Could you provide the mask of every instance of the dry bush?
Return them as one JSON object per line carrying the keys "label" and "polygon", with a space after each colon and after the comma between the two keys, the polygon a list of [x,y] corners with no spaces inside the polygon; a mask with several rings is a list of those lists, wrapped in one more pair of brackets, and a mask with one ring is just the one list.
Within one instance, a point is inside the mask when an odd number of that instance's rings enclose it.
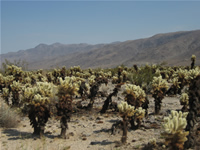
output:
{"label": "dry bush", "polygon": [[18,113],[15,113],[17,112],[7,106],[6,104],[0,104],[0,127],[9,128],[14,128],[18,126],[19,124],[19,117]]}

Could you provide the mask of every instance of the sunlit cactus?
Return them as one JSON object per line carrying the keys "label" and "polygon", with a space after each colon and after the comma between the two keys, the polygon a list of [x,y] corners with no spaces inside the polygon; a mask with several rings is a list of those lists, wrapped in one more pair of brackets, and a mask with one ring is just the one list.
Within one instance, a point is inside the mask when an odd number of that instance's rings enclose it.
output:
{"label": "sunlit cactus", "polygon": [[184,142],[187,141],[187,137],[186,137],[189,133],[190,132],[186,131],[185,130],[187,123],[187,122],[186,118],[188,114],[187,112],[183,113],[180,111],[181,112],[174,111],[172,110],[171,114],[167,117],[164,118],[164,123],[162,124],[163,128],[164,131],[160,134],[165,138],[165,145],[169,146],[170,149],[177,150],[183,150],[184,148]]}
{"label": "sunlit cactus", "polygon": [[54,79],[53,80],[52,72],[49,72],[46,74],[47,80],[50,84],[51,81],[52,83]]}
{"label": "sunlit cactus", "polygon": [[112,84],[117,84],[118,82],[118,77],[117,76],[113,76],[112,79]]}
{"label": "sunlit cactus", "polygon": [[123,130],[123,134],[121,140],[122,143],[125,144],[127,140],[127,130],[129,117],[133,116],[135,112],[135,107],[130,105],[129,106],[127,102],[123,102],[123,100],[119,105],[118,103],[118,107],[121,118],[122,116],[123,122],[123,127],[122,125]]}
{"label": "sunlit cactus", "polygon": [[191,82],[191,80],[195,79],[199,74],[200,76],[200,68],[198,67],[194,68],[196,69],[192,69],[188,71],[186,79],[190,82]]}
{"label": "sunlit cactus", "polygon": [[95,79],[96,77],[97,76],[93,75],[88,78],[89,84],[91,86],[95,83]]}
{"label": "sunlit cactus", "polygon": [[28,116],[30,120],[30,123],[34,129],[33,135],[34,134],[39,135],[40,137],[44,136],[44,132],[46,121],[47,123],[49,116],[50,118],[50,110],[49,108],[50,100],[49,100],[52,95],[53,90],[53,86],[51,83],[43,82],[37,82],[36,86],[30,87],[29,86],[31,85],[27,85],[27,87],[22,88],[22,96],[21,96],[24,103],[24,107],[23,109],[28,111]]}
{"label": "sunlit cactus", "polygon": [[121,72],[121,76],[120,77],[122,82],[126,82],[127,80],[127,78],[128,72],[124,70]]}
{"label": "sunlit cactus", "polygon": [[60,85],[58,87],[58,91],[57,95],[59,99],[59,101],[56,105],[57,109],[57,112],[58,116],[61,116],[61,121],[60,119],[61,127],[61,132],[60,137],[62,138],[66,138],[66,131],[68,127],[68,126],[67,122],[71,120],[70,119],[72,111],[72,103],[73,97],[74,95],[78,95],[79,85],[75,82],[76,78],[74,77],[65,77],[65,80],[64,80],[61,78],[59,78],[60,82]]}
{"label": "sunlit cactus", "polygon": [[171,81],[172,85],[171,86],[167,92],[166,94],[176,94],[174,95],[178,94],[178,92],[180,88],[181,82],[179,82],[178,77],[174,77]]}
{"label": "sunlit cactus", "polygon": [[144,118],[146,113],[145,109],[142,109],[142,107],[140,107],[136,109],[134,115],[134,119],[137,123],[137,127],[138,129],[141,125],[141,123],[143,119]]}
{"label": "sunlit cactus", "polygon": [[10,85],[12,94],[12,105],[15,106],[19,106],[20,101],[19,96],[21,89],[21,85],[22,87],[21,82],[20,84],[18,80],[18,82],[14,81],[12,81],[14,82]]}
{"label": "sunlit cactus", "polygon": [[181,97],[180,98],[180,104],[183,105],[182,110],[182,112],[184,112],[188,111],[189,99],[189,97],[187,93],[182,93]]}
{"label": "sunlit cactus", "polygon": [[180,85],[179,91],[178,89],[178,94],[181,94],[181,90],[182,90],[184,86],[188,84],[188,70],[179,68],[179,69],[175,71],[172,77],[175,78],[177,77],[178,78],[178,82],[180,82],[179,87]]}
{"label": "sunlit cactus", "polygon": [[18,67],[14,65],[7,65],[6,75],[13,75],[16,81],[20,81],[20,83],[23,77],[23,72],[21,67]]}
{"label": "sunlit cactus", "polygon": [[123,94],[125,95],[125,99],[127,102],[129,104],[136,107],[136,108],[141,107],[143,103],[144,103],[146,99],[146,95],[144,91],[144,90],[141,89],[140,86],[138,86],[131,84],[126,84],[125,90],[124,90]]}
{"label": "sunlit cactus", "polygon": [[58,79],[60,76],[60,70],[58,69],[54,69],[52,73],[53,79],[53,83],[56,84],[57,84],[59,79]]}
{"label": "sunlit cactus", "polygon": [[130,117],[134,115],[135,111],[135,107],[130,105],[127,104],[129,103],[122,101],[118,106],[119,112],[121,117],[122,115],[122,117],[125,116]]}
{"label": "sunlit cactus", "polygon": [[161,105],[163,97],[164,99],[165,94],[168,89],[168,85],[167,81],[160,76],[158,77],[154,77],[152,83],[152,96],[154,97],[155,105],[155,114],[159,114],[159,113],[161,109]]}

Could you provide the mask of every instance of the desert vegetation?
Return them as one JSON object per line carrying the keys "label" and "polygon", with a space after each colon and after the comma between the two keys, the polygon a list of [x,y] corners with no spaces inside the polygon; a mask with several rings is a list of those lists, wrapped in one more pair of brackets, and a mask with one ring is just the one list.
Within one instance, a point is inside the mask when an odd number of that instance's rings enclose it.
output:
{"label": "desert vegetation", "polygon": [[[129,135],[128,132],[142,129],[149,130],[157,126],[160,130],[160,134],[159,138],[148,141],[138,148],[137,145],[126,147],[126,149],[166,149],[181,150],[189,148],[196,148],[200,146],[200,94],[200,67],[195,65],[196,56],[191,57],[192,62],[191,67],[185,66],[179,66],[147,65],[141,66],[133,65],[133,67],[120,66],[110,69],[83,69],[79,66],[75,66],[68,69],[64,67],[51,70],[47,70],[25,71],[20,67],[13,65],[4,66],[4,70],[0,75],[0,90],[1,94],[0,119],[0,124],[2,131],[6,128],[15,127],[22,116],[28,118],[33,129],[31,137],[41,139],[46,137],[45,127],[49,120],[55,120],[51,122],[60,122],[61,131],[57,137],[67,141],[67,132],[70,132],[69,124],[71,119],[76,116],[79,119],[86,114],[100,118],[107,115],[113,115],[122,119],[112,121],[113,125],[110,128],[111,134],[120,134],[115,131],[122,130],[121,138],[119,138],[115,148],[118,147],[123,149],[127,144],[127,138],[134,140],[134,134]],[[183,109],[174,108],[175,110],[162,111],[165,106],[161,105],[166,97],[175,97],[179,99]],[[148,119],[153,116],[159,119],[155,122],[149,121],[151,125],[147,125]],[[149,107],[153,102],[154,111],[149,114]],[[101,102],[98,106],[94,104],[101,98]],[[153,99],[150,104],[149,98]],[[7,117],[8,114],[13,117]],[[98,123],[104,123],[98,120]],[[19,113],[16,117],[14,116]]]}

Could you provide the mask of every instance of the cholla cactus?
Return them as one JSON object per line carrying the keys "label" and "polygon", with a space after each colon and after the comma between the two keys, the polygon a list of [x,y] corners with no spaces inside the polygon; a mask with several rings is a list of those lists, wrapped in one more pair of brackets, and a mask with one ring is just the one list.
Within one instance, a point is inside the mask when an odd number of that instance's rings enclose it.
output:
{"label": "cholla cactus", "polygon": [[[125,101],[127,101],[127,103],[133,106],[135,106],[136,109],[140,108],[141,111],[142,108],[139,107],[145,107],[146,111],[146,113],[144,109],[142,110],[144,110],[145,114],[143,115],[147,114],[148,110],[147,112],[148,106],[148,101],[146,97],[146,95],[144,91],[144,90],[141,89],[140,86],[138,86],[131,84],[127,84],[125,88],[125,91],[123,93],[125,96]],[[140,127],[141,123],[141,119],[140,119],[136,117],[132,117],[132,119],[130,121],[132,129],[135,129]],[[137,121],[137,126],[135,125],[135,121]]]}
{"label": "cholla cactus", "polygon": [[200,71],[199,67],[197,67],[194,69],[189,70],[186,78],[190,83],[191,81],[191,80],[195,79],[199,74],[200,76]]}
{"label": "cholla cactus", "polygon": [[123,127],[122,125],[123,130],[123,134],[121,140],[122,143],[125,144],[127,139],[127,131],[128,117],[130,117],[134,115],[135,111],[135,107],[130,105],[129,106],[127,102],[121,102],[118,106],[119,112],[121,116],[123,119]]}
{"label": "cholla cactus", "polygon": [[191,69],[193,69],[195,64],[196,57],[197,56],[193,55],[191,57],[192,64],[191,62]]}
{"label": "cholla cactus", "polygon": [[138,125],[138,127],[140,127],[142,119],[145,117],[145,112],[146,114],[145,109],[142,109],[142,107],[139,107],[139,108],[135,110],[135,112],[134,116],[136,121],[137,121]]}
{"label": "cholla cactus", "polygon": [[113,76],[112,79],[112,83],[114,84],[118,83],[118,77],[117,76]]}
{"label": "cholla cactus", "polygon": [[130,117],[134,115],[135,111],[135,107],[130,105],[129,106],[127,102],[123,102],[123,100],[118,106],[119,112],[122,117],[125,116]]}
{"label": "cholla cactus", "polygon": [[12,97],[12,105],[14,106],[18,106],[20,102],[19,99],[19,94],[21,90],[21,85],[22,87],[21,82],[20,84],[18,80],[18,82],[14,81],[13,81],[12,85],[9,87],[11,87]]}
{"label": "cholla cactus", "polygon": [[89,82],[90,87],[91,86],[95,83],[95,79],[96,77],[97,76],[93,75],[88,78]]}
{"label": "cholla cactus", "polygon": [[165,144],[169,146],[171,148],[169,149],[178,150],[183,150],[184,148],[184,142],[187,141],[187,137],[185,137],[189,134],[188,130],[186,133],[185,129],[187,124],[187,122],[186,118],[188,113],[185,112],[185,113],[174,111],[173,110],[169,116],[170,117],[166,117],[165,116],[163,125],[162,125],[164,130],[161,134],[165,139]]}
{"label": "cholla cactus", "polygon": [[9,105],[9,95],[10,97],[9,89],[7,88],[3,88],[2,98],[5,100],[8,105]]}
{"label": "cholla cactus", "polygon": [[59,101],[56,105],[58,111],[57,112],[58,116],[61,116],[61,132],[60,136],[63,138],[66,138],[66,129],[68,128],[68,124],[67,123],[70,119],[70,118],[72,111],[72,96],[77,95],[78,93],[79,87],[77,83],[76,82],[75,83],[76,79],[75,77],[65,77],[65,80],[64,80],[61,78],[59,78],[60,82],[60,85],[58,87],[58,91],[57,95],[59,99]]}
{"label": "cholla cactus", "polygon": [[30,87],[30,85],[24,85],[26,86],[22,88],[22,96],[21,96],[24,103],[24,110],[28,110],[28,116],[32,125],[34,129],[34,133],[33,134],[39,135],[41,138],[44,134],[44,128],[47,121],[50,116],[50,111],[49,106],[50,102],[49,98],[52,96],[53,90],[53,86],[51,83],[43,82],[37,82],[37,85],[33,87]]}
{"label": "cholla cactus", "polygon": [[181,94],[181,90],[182,90],[184,86],[188,84],[188,70],[179,68],[175,73],[174,71],[173,78],[177,77],[178,78],[178,82],[180,82],[179,87],[180,85],[179,91],[178,89],[178,94]]}
{"label": "cholla cactus", "polygon": [[178,77],[174,77],[171,81],[172,85],[171,86],[167,92],[166,94],[175,94],[175,96],[178,92],[180,88],[181,82],[179,82]]}
{"label": "cholla cactus", "polygon": [[60,84],[58,87],[58,94],[57,94],[59,98],[60,98],[65,95],[71,96],[76,95],[78,95],[79,85],[75,82],[76,78],[74,77],[65,77],[65,80],[64,80],[61,78],[59,78]]}
{"label": "cholla cactus", "polygon": [[16,81],[20,81],[20,83],[23,77],[23,72],[21,67],[18,67],[14,65],[7,65],[7,68],[6,75],[13,75]]}
{"label": "cholla cactus", "polygon": [[123,78],[121,80],[124,82],[126,82],[128,73],[127,71],[123,70],[121,74],[120,78]]}
{"label": "cholla cactus", "polygon": [[188,109],[189,101],[189,97],[187,93],[182,93],[182,94],[180,98],[180,104],[183,105],[182,110],[184,112],[186,112]]}
{"label": "cholla cactus", "polygon": [[159,112],[161,108],[162,99],[164,98],[165,93],[168,89],[168,85],[167,81],[160,76],[158,77],[154,77],[152,83],[152,93],[155,100],[154,99],[155,103],[155,114],[159,114]]}
{"label": "cholla cactus", "polygon": [[127,84],[123,93],[125,95],[125,99],[127,102],[129,104],[136,107],[136,108],[141,107],[143,103],[144,103],[146,99],[146,95],[144,91],[144,90],[141,89],[140,86],[138,86],[131,84]]}

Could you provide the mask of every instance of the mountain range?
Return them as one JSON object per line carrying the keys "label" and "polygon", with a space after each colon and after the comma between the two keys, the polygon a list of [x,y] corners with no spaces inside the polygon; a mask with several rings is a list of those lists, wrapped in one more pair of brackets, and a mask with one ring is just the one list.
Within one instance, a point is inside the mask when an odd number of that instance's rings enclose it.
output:
{"label": "mountain range", "polygon": [[200,65],[200,30],[195,30],[191,31],[185,31],[173,32],[169,33],[157,34],[152,37],[134,40],[130,40],[122,42],[115,42],[107,44],[100,44],[92,45],[83,43],[79,44],[67,44],[55,43],[50,45],[44,44],[40,44],[34,48],[29,49],[25,50],[21,50],[16,52],[10,52],[5,54],[1,54],[0,58],[2,63],[6,59],[10,61],[19,60],[24,60],[29,63],[28,67],[30,70],[37,69],[50,69],[58,67],[66,66],[67,68],[78,65],[82,68],[95,68],[99,67],[104,68],[108,68],[115,67],[119,65],[123,64],[127,66],[133,66],[134,64],[141,65],[148,63],[152,64],[165,62],[169,65],[177,65],[175,66],[184,65],[190,65],[191,61],[191,56],[192,54],[196,55],[196,65]]}

